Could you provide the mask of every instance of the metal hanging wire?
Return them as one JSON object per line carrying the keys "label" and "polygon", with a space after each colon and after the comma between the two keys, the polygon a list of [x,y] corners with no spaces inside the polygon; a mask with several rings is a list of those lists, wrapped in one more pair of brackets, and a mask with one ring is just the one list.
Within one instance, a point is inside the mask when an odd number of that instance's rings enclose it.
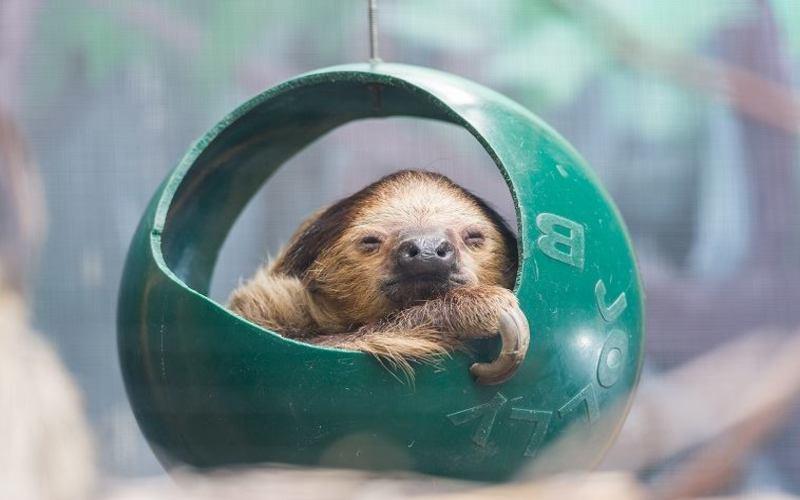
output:
{"label": "metal hanging wire", "polygon": [[376,64],[381,62],[378,51],[378,41],[377,18],[377,0],[367,0],[368,4],[368,17],[369,37],[370,59],[370,64]]}

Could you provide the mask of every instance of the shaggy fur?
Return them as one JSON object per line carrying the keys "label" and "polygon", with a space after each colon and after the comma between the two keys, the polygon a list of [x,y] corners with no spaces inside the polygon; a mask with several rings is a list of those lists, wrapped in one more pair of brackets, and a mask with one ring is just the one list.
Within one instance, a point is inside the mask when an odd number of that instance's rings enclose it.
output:
{"label": "shaggy fur", "polygon": [[[501,312],[519,307],[512,291],[517,266],[516,239],[500,216],[483,201],[442,175],[419,171],[402,171],[386,177],[325,209],[320,210],[304,222],[278,256],[232,293],[229,306],[232,311],[262,326],[289,337],[320,345],[364,351],[373,354],[411,373],[410,360],[431,361],[461,346],[464,340],[496,335]],[[403,236],[414,230],[433,228],[444,232],[455,248],[459,282],[424,300],[387,294],[387,281],[392,277],[392,253]]]}

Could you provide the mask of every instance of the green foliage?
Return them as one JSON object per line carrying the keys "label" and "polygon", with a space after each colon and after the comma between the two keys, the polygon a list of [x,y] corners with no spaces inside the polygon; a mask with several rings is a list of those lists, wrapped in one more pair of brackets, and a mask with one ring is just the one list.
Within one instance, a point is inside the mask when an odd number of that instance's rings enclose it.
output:
{"label": "green foliage", "polygon": [[[274,63],[276,58],[293,52],[294,45],[308,44],[307,53],[323,65],[340,62],[347,34],[351,29],[347,21],[354,18],[341,13],[356,12],[356,0],[347,3],[324,0],[305,0],[301,3],[278,0],[116,0],[107,2],[51,0],[39,11],[35,53],[28,70],[38,77],[27,79],[33,83],[27,97],[44,102],[64,88],[64,79],[80,71],[93,86],[135,61],[157,62],[179,68],[196,81],[200,90],[211,91],[232,78],[243,61]],[[260,45],[269,45],[270,51],[254,51]],[[330,22],[340,20],[340,26],[329,26]],[[307,60],[310,70],[317,61]]]}
{"label": "green foliage", "polygon": [[[657,104],[646,112],[633,112],[629,118],[645,133],[658,135],[684,133],[693,114],[685,111],[699,103],[690,94],[668,82],[638,84],[616,70],[616,54],[610,53],[606,30],[619,26],[650,44],[669,50],[694,51],[721,27],[751,13],[751,2],[714,0],[456,0],[440,1],[420,0],[386,1],[381,2],[379,19],[384,42],[401,61],[420,64],[448,55],[479,62],[483,80],[510,92],[527,105],[541,111],[569,103],[591,82],[600,82],[621,110],[628,110],[632,94]],[[284,0],[117,0],[109,2],[50,0],[40,12],[36,55],[28,66],[38,77],[30,78],[29,97],[39,100],[58,93],[77,68],[95,85],[123,67],[137,61],[151,62],[155,58],[185,74],[201,94],[228,88],[244,64],[254,66],[259,64],[306,69],[354,60],[353,54],[366,49],[365,1],[306,0],[297,3]],[[795,55],[800,54],[800,13],[795,0],[773,0],[773,5]],[[171,39],[172,23],[196,36],[191,50]],[[602,22],[607,15],[614,23]]]}
{"label": "green foliage", "polygon": [[720,0],[586,0],[591,5],[599,7],[639,37],[664,49],[683,50],[693,50],[712,33],[724,25],[735,21],[752,11],[752,2]]}
{"label": "green foliage", "polygon": [[386,8],[382,7],[380,18],[382,28],[405,45],[420,46],[429,50],[451,52],[475,51],[492,46],[497,36],[513,18],[514,9],[519,2],[511,1],[489,2],[478,0],[445,1],[433,3],[428,0],[405,0],[401,2],[391,3],[386,2]]}
{"label": "green foliage", "polygon": [[[40,77],[27,79],[30,83],[29,94],[32,98],[42,98],[56,92],[62,87],[64,79],[74,75],[79,70],[84,72],[91,83],[97,83],[107,77],[112,69],[120,64],[129,62],[132,58],[144,56],[155,49],[151,40],[133,31],[120,28],[112,12],[80,5],[71,5],[67,2],[53,1],[44,6],[38,19],[37,57],[32,58],[29,70]],[[129,4],[123,0],[118,5]]]}
{"label": "green foliage", "polygon": [[[666,138],[685,138],[695,132],[705,101],[683,87],[655,75],[644,75],[618,70],[611,40],[620,34],[631,35],[661,50],[684,52],[693,52],[722,26],[734,22],[750,12],[749,3],[741,2],[670,0],[586,0],[582,2],[553,2],[564,10],[538,13],[549,18],[530,28],[540,33],[519,36],[520,46],[509,52],[501,73],[507,82],[513,82],[514,53],[529,54],[528,61],[517,55],[526,71],[518,71],[528,77],[518,81],[526,86],[530,105],[555,106],[567,103],[591,81],[599,81],[610,103],[609,110],[615,123],[627,124],[640,134],[651,139]],[[618,33],[609,33],[611,29],[623,30]]]}
{"label": "green foliage", "polygon": [[791,53],[794,58],[800,57],[800,3],[796,0],[772,0],[771,3],[777,18],[783,34],[788,42],[788,46]]}
{"label": "green foliage", "polygon": [[[667,50],[693,51],[721,26],[735,21],[750,12],[750,2],[679,0],[519,0],[488,3],[476,0],[438,3],[435,8],[425,0],[408,0],[392,8],[391,30],[398,36],[429,48],[485,59],[486,72],[483,76],[489,83],[510,91],[530,107],[540,110],[567,104],[592,81],[600,81],[612,100],[614,112],[626,113],[626,121],[650,136],[679,135],[691,130],[693,111],[700,102],[684,89],[667,82],[648,77],[639,82],[629,74],[616,71],[616,55],[610,52],[609,38],[619,34],[606,31],[617,26],[648,43]],[[640,104],[652,99],[650,108],[632,107],[630,103],[633,98]]]}
{"label": "green foliage", "polygon": [[588,34],[573,22],[561,16],[547,16],[538,22],[535,29],[522,31],[515,39],[516,43],[499,52],[490,65],[490,73],[494,80],[504,87],[522,88],[527,99],[538,106],[555,106],[567,103],[584,87],[587,81],[608,64],[608,56],[591,38]]}
{"label": "green foliage", "polygon": [[636,135],[653,141],[658,140],[690,141],[696,132],[696,127],[704,117],[705,100],[685,88],[676,86],[654,76],[632,75],[630,71],[620,70],[611,70],[604,74],[602,87],[608,100],[607,117],[609,125],[619,127],[619,134]]}
{"label": "green foliage", "polygon": [[[209,2],[207,13],[200,22],[205,42],[202,60],[208,65],[223,73],[230,71],[232,64],[241,63],[242,59],[252,53],[253,47],[266,41],[270,44],[270,52],[251,55],[252,59],[267,64],[274,63],[273,58],[284,56],[297,48],[306,48],[304,55],[321,61],[317,64],[330,65],[341,62],[341,54],[345,49],[343,41],[351,28],[349,21],[354,17],[346,14],[358,12],[357,5],[363,8],[362,2],[351,0],[346,2],[325,0],[305,0],[301,2],[289,2],[285,0],[215,0]],[[192,2],[184,2],[184,11],[193,10]]]}

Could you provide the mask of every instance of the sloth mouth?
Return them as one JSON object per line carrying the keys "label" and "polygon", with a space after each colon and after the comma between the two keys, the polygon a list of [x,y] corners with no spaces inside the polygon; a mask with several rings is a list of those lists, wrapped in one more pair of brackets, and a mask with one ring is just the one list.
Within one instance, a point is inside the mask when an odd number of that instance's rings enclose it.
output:
{"label": "sloth mouth", "polygon": [[387,287],[420,284],[444,284],[461,285],[466,284],[466,279],[459,276],[438,274],[434,273],[425,273],[421,274],[397,276],[389,279],[384,282],[383,286]]}
{"label": "sloth mouth", "polygon": [[407,305],[416,302],[429,300],[440,296],[452,289],[466,284],[467,280],[461,276],[455,275],[426,273],[422,274],[395,276],[385,281],[382,286],[383,292],[392,302],[402,305]]}

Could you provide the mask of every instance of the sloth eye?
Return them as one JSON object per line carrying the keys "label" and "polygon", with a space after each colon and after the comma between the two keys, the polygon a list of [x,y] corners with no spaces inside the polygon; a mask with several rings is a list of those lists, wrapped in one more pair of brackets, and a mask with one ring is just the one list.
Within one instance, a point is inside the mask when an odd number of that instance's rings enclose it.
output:
{"label": "sloth eye", "polygon": [[470,229],[465,232],[464,236],[464,240],[467,245],[475,247],[482,245],[485,240],[485,237],[482,231],[475,229]]}
{"label": "sloth eye", "polygon": [[377,250],[380,246],[382,242],[380,238],[373,235],[363,237],[360,241],[360,247],[365,251],[372,251]]}

